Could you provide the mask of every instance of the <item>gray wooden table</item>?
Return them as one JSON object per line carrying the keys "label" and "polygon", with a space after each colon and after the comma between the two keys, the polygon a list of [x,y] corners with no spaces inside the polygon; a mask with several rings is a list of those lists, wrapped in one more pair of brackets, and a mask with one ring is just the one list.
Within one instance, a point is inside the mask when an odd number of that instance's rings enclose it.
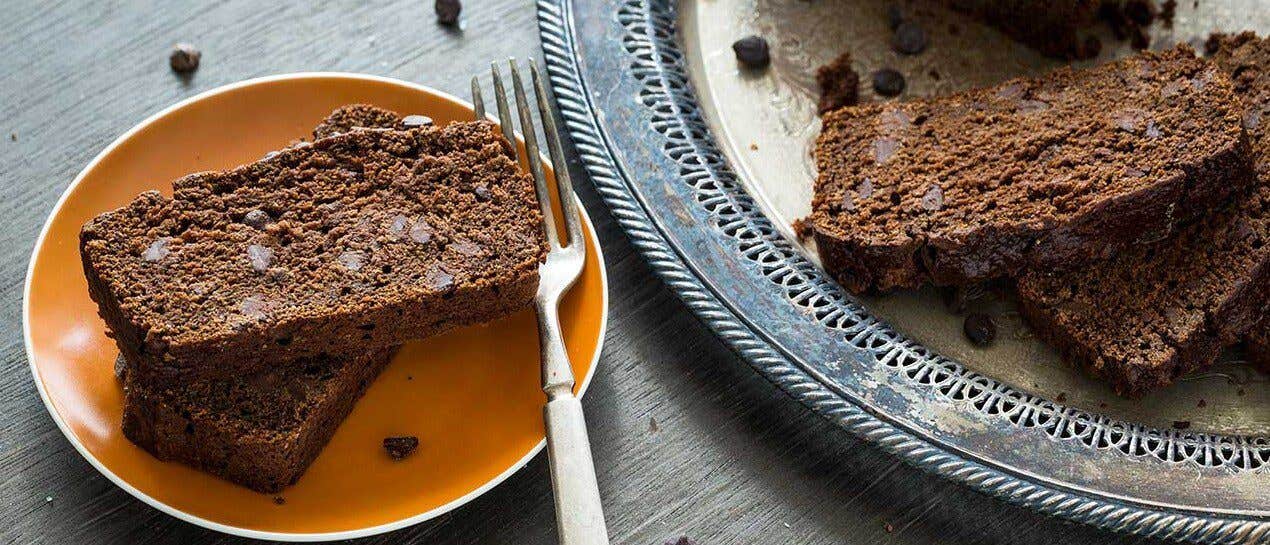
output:
{"label": "gray wooden table", "polygon": [[[529,0],[468,0],[463,31],[450,31],[434,24],[431,0],[294,2],[263,8],[263,2],[240,0],[216,3],[4,0],[0,5],[0,235],[0,543],[224,543],[241,541],[172,519],[131,497],[95,472],[60,434],[38,398],[27,367],[21,335],[21,292],[29,253],[45,216],[72,177],[114,137],[155,111],[198,92],[247,78],[290,71],[337,70],[393,76],[465,96],[469,75],[484,71],[491,59],[540,55],[534,11]],[[657,544],[685,533],[700,543],[1115,543],[1141,541],[1037,516],[915,471],[816,417],[763,380],[716,340],[649,272],[586,183],[581,195],[596,222],[605,251],[611,286],[610,328],[599,371],[586,400],[597,467],[614,544]],[[540,455],[529,466],[483,497],[437,520],[367,541],[377,543],[554,543],[554,526],[545,458]],[[167,70],[167,49],[178,40],[196,43],[204,52],[202,68],[186,83]]]}

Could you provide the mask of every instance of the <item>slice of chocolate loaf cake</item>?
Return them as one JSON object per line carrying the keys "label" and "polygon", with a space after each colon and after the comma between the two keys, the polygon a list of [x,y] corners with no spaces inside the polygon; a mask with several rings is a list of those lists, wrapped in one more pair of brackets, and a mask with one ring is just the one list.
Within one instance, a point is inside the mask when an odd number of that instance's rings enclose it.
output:
{"label": "slice of chocolate loaf cake", "polygon": [[[1238,194],[1230,207],[1181,228],[1177,234],[1157,244],[1133,247],[1103,262],[1092,263],[1068,273],[1054,274],[1038,270],[1023,275],[1017,280],[1022,310],[1040,336],[1109,382],[1120,392],[1131,395],[1168,384],[1185,373],[1211,364],[1224,347],[1238,342],[1265,315],[1270,287],[1270,131],[1258,120],[1270,105],[1270,72],[1264,71],[1270,58],[1270,42],[1246,35],[1225,38],[1213,62],[1232,77],[1236,92],[1245,102],[1244,117],[1260,181],[1252,190]],[[1257,354],[1257,341],[1249,339],[1250,353]]]}
{"label": "slice of chocolate loaf cake", "polygon": [[538,265],[546,251],[532,182],[509,156],[509,147],[490,123],[481,121],[405,130],[363,129],[283,150],[267,159],[229,171],[193,174],[176,182],[172,200],[149,192],[124,208],[103,214],[86,224],[81,234],[81,251],[91,293],[125,357],[139,372],[162,379],[228,376],[318,354],[355,355],[461,325],[491,321],[527,306],[536,290]]}
{"label": "slice of chocolate loaf cake", "polygon": [[957,285],[1013,275],[1026,269],[1068,269],[1138,242],[1165,237],[1177,222],[1209,212],[1233,192],[1254,183],[1242,124],[1242,110],[1226,75],[1183,45],[1167,52],[1150,52],[1088,70],[1062,69],[1037,79],[1016,79],[995,87],[913,102],[872,104],[827,113],[815,152],[819,175],[815,183],[811,224],[824,267],[845,287],[856,292],[914,287],[929,281],[942,285]]}
{"label": "slice of chocolate loaf cake", "polygon": [[129,374],[125,379],[123,431],[127,438],[162,461],[177,461],[263,493],[275,493],[296,482],[322,450],[368,386],[391,359],[396,349],[378,349],[357,357],[339,359],[326,356],[299,360],[294,365],[276,366],[245,376],[195,381],[171,386],[156,386]]}

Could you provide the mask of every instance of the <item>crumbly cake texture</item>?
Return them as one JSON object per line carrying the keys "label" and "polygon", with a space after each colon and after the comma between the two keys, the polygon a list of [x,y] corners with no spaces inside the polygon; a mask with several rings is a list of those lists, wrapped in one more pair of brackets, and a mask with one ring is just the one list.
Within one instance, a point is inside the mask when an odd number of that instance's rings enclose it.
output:
{"label": "crumbly cake texture", "polygon": [[338,359],[324,356],[299,360],[295,365],[271,367],[246,376],[196,381],[167,387],[156,386],[130,375],[125,380],[123,431],[127,438],[160,460],[180,462],[262,493],[275,493],[296,482],[316,458],[374,378],[389,362],[396,349],[380,349],[355,358]]}
{"label": "crumbly cake texture", "polygon": [[1106,0],[943,0],[944,4],[994,26],[1010,37],[1028,45],[1048,56],[1067,59],[1083,59],[1097,54],[1096,50],[1090,52],[1081,40],[1080,31],[1094,24],[1100,7]]}
{"label": "crumbly cake texture", "polygon": [[[1225,38],[1212,62],[1232,76],[1236,92],[1244,101],[1243,116],[1261,181],[1250,191],[1237,195],[1230,206],[1186,226],[1165,241],[1124,250],[1105,262],[1093,263],[1069,273],[1055,275],[1035,270],[1017,279],[1022,311],[1041,337],[1112,384],[1120,392],[1131,395],[1169,384],[1181,375],[1213,363],[1224,346],[1235,344],[1260,321],[1270,325],[1263,317],[1270,288],[1270,134],[1259,119],[1270,105],[1270,74],[1264,71],[1270,56],[1270,43],[1249,34]],[[1250,354],[1262,354],[1254,333],[1248,343]]]}
{"label": "crumbly cake texture", "polygon": [[510,146],[487,121],[406,130],[362,129],[280,151],[267,159],[228,171],[193,174],[175,182],[173,199],[149,191],[124,208],[95,217],[81,231],[81,252],[91,294],[132,369],[159,380],[225,377],[320,354],[355,355],[467,324],[491,321],[528,306],[537,287],[537,268],[546,250],[532,181],[510,157]]}
{"label": "crumbly cake texture", "polygon": [[853,292],[910,288],[926,283],[960,285],[1013,275],[1027,269],[1068,269],[1131,245],[1166,236],[1177,222],[1206,213],[1231,194],[1254,183],[1241,118],[1243,114],[1228,77],[1206,60],[1196,58],[1188,46],[1162,52],[1149,52],[1088,70],[1062,69],[1037,79],[1015,79],[998,86],[924,100],[845,108],[825,114],[815,153],[819,176],[815,183],[811,221],[822,262],[841,284]]}
{"label": "crumbly cake texture", "polygon": [[313,138],[318,139],[336,136],[350,132],[358,128],[403,128],[401,124],[402,118],[400,114],[371,105],[365,104],[351,104],[336,109],[317,125],[313,132]]}

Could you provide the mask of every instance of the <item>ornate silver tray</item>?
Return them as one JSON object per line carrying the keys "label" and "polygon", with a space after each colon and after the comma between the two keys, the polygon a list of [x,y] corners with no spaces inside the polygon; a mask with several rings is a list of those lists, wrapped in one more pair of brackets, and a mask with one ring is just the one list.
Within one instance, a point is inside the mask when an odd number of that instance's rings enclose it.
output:
{"label": "ornate silver tray", "polygon": [[[806,43],[816,35],[873,37],[849,46],[865,68],[889,61],[914,74],[971,63],[964,72],[974,77],[914,77],[910,82],[911,93],[939,91],[1043,69],[1045,61],[970,23],[940,13],[933,39],[956,45],[912,59],[888,58],[876,27],[884,25],[883,2],[783,2],[776,0],[714,0],[676,4],[668,0],[538,1],[539,23],[549,76],[562,116],[586,170],[622,227],[661,277],[707,325],[772,382],[815,411],[913,465],[1010,502],[1049,514],[1122,532],[1207,543],[1270,543],[1270,392],[1264,377],[1232,362],[1144,400],[1123,400],[1064,364],[1026,334],[1025,325],[1007,323],[998,347],[976,351],[959,342],[959,319],[944,309],[935,292],[914,292],[879,298],[857,298],[843,292],[817,266],[814,254],[790,239],[788,223],[802,213],[812,173],[805,151],[816,130],[809,72],[842,50],[830,44]],[[738,73],[726,47],[743,32],[773,37],[774,63],[766,75]],[[1172,30],[1156,41],[1168,42],[1214,21],[1181,11]],[[1260,0],[1234,0],[1215,10],[1235,23]],[[988,298],[975,303],[1009,318],[1009,297]],[[955,58],[967,43],[983,39],[980,55]]]}

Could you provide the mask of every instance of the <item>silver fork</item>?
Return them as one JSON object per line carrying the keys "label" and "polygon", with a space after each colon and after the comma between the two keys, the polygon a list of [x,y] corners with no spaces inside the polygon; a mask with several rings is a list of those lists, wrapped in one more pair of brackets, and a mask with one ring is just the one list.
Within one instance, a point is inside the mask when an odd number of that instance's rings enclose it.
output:
{"label": "silver fork", "polygon": [[[539,267],[540,279],[535,299],[542,367],[542,388],[548,399],[544,412],[550,471],[553,486],[559,538],[562,545],[608,545],[608,539],[582,406],[573,392],[575,380],[565,347],[558,318],[558,300],[574,283],[582,271],[586,250],[572,185],[542,81],[535,63],[528,63],[545,141],[552,161],[567,236],[567,246],[562,246],[557,233],[549,188],[538,149],[537,130],[516,63],[513,59],[508,62],[529,165],[543,217],[543,225],[550,248],[545,263]],[[492,63],[491,72],[501,129],[515,152],[515,135],[506,94],[497,64]],[[486,114],[479,81],[475,76],[471,84],[476,119],[486,119]]]}

